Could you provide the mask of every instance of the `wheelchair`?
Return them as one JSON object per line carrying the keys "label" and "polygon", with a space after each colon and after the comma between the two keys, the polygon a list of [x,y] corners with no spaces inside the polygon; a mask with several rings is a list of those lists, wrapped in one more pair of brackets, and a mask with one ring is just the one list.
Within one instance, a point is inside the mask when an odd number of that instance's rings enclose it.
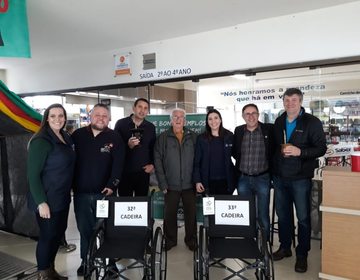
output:
{"label": "wheelchair", "polygon": [[[143,270],[143,280],[166,280],[167,258],[167,254],[164,249],[165,243],[165,238],[160,227],[156,228],[155,233],[153,233],[154,222],[153,215],[152,195],[147,197],[108,197],[109,205],[109,213],[107,218],[99,220],[94,229],[89,245],[87,256],[85,263],[85,271],[84,280],[94,279],[98,280],[113,279],[130,279],[123,275],[126,270],[139,268]],[[118,261],[122,259],[130,260],[130,264],[122,268],[118,271],[109,266],[109,261]]]}
{"label": "wheelchair", "polygon": [[[236,276],[241,279],[248,279],[242,274],[246,271],[248,274],[252,269],[255,273],[256,279],[275,279],[271,247],[267,239],[262,222],[256,218],[256,204],[255,196],[214,195],[215,215],[204,215],[204,224],[200,226],[199,235],[199,239],[195,236],[194,263],[194,279],[210,279],[209,268],[213,267],[225,269],[231,273],[226,279],[230,279]],[[237,271],[229,267],[222,263],[226,258],[237,259],[243,262],[246,266]],[[206,198],[204,198],[204,205],[206,202]]]}

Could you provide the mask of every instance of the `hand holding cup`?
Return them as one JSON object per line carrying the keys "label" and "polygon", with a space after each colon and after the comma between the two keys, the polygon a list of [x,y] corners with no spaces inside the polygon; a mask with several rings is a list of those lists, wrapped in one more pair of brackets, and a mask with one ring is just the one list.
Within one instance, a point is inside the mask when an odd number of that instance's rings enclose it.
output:
{"label": "hand holding cup", "polygon": [[300,156],[301,154],[301,149],[295,146],[290,143],[284,143],[286,144],[281,144],[282,146],[282,153],[284,157],[295,156]]}
{"label": "hand holding cup", "polygon": [[135,137],[131,137],[130,139],[129,137],[128,144],[129,148],[131,149],[138,145],[139,145],[140,141],[139,139]]}
{"label": "hand holding cup", "polygon": [[130,129],[130,130],[132,134],[132,137],[129,139],[128,144],[131,149],[135,147],[141,147],[141,142],[143,135],[144,129],[142,128],[134,128]]}

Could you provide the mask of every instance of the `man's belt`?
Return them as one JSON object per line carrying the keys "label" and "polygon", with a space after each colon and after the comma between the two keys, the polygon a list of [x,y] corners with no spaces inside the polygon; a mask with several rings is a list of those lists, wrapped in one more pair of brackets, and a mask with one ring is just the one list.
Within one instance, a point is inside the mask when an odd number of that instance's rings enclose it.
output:
{"label": "man's belt", "polygon": [[256,177],[269,173],[269,172],[267,169],[266,171],[259,173],[254,174],[250,174],[242,173],[244,175],[250,177]]}

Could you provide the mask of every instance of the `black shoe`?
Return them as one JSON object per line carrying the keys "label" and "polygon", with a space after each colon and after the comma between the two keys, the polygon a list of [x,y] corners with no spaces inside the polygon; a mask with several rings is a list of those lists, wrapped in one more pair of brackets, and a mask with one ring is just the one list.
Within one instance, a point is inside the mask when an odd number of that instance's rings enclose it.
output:
{"label": "black shoe", "polygon": [[305,273],[307,270],[307,258],[297,258],[297,260],[295,266],[295,271],[299,273]]}
{"label": "black shoe", "polygon": [[286,257],[291,257],[292,255],[292,254],[291,250],[285,250],[281,248],[272,254],[274,262],[275,261],[277,261],[283,259],[284,257],[288,258]]}
{"label": "black shoe", "polygon": [[146,250],[146,254],[151,255],[152,251],[152,249],[150,245],[147,245]]}
{"label": "black shoe", "polygon": [[76,249],[76,245],[74,244],[69,244],[65,246],[60,245],[62,246],[59,246],[59,248],[57,253],[67,253],[75,250]]}
{"label": "black shoe", "polygon": [[85,272],[84,274],[85,267],[82,263],[79,268],[77,270],[77,276],[84,276]]}
{"label": "black shoe", "polygon": [[194,246],[195,248],[194,244],[190,244],[189,246],[188,244],[188,248],[190,251],[194,251]]}
{"label": "black shoe", "polygon": [[170,246],[172,245],[165,245],[163,249],[164,251],[168,251],[172,249],[172,248],[176,246],[177,245]]}

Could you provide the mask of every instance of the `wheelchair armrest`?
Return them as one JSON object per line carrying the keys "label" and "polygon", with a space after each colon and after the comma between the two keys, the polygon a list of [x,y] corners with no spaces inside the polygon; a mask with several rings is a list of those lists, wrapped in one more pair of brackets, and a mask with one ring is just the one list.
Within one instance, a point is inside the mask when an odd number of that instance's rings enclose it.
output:
{"label": "wheelchair armrest", "polygon": [[104,219],[99,219],[97,223],[95,225],[93,229],[94,230],[98,229],[99,228],[104,226],[105,219],[103,218]]}

